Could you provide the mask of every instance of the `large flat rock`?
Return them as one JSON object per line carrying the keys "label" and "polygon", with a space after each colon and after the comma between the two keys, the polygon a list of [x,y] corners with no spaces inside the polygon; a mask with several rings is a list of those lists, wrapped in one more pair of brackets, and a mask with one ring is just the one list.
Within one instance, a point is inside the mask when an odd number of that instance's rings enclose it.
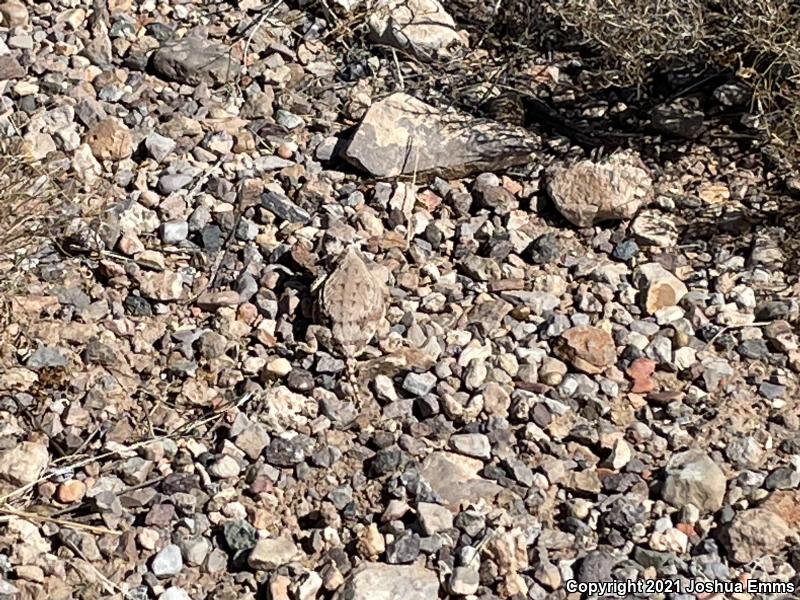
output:
{"label": "large flat rock", "polygon": [[194,35],[189,35],[181,39],[165,43],[153,54],[152,61],[153,68],[158,75],[167,80],[194,85],[205,83],[212,86],[221,85],[234,80],[240,75],[241,63],[233,57],[229,48],[217,42]]}
{"label": "large flat rock", "polygon": [[434,572],[416,565],[405,566],[376,563],[367,563],[360,567],[349,577],[344,586],[337,596],[336,600],[432,600],[438,599],[439,584],[438,577]]}
{"label": "large flat rock", "polygon": [[352,164],[376,177],[385,178],[411,174],[459,177],[483,171],[494,171],[525,163],[539,146],[539,138],[526,130],[490,122],[480,122],[464,114],[441,111],[404,93],[396,93],[371,105],[344,151],[344,158]]}

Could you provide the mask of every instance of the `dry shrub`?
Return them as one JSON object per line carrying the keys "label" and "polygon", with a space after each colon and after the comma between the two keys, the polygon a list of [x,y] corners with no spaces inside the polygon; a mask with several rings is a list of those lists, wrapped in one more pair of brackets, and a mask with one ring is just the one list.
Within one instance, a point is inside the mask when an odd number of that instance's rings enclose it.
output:
{"label": "dry shrub", "polygon": [[113,197],[111,186],[98,178],[90,184],[80,180],[76,173],[69,171],[69,159],[56,151],[40,161],[31,157],[26,144],[19,137],[0,142],[0,296],[18,290],[23,280],[22,274],[34,268],[46,243],[51,254],[53,250],[63,254],[71,254],[75,248],[69,243],[76,233],[88,232],[97,236],[106,208]]}
{"label": "dry shrub", "polygon": [[526,0],[500,0],[495,17],[495,31],[505,33],[512,46],[541,46],[543,39],[552,39],[554,28],[559,31],[559,43],[579,41],[594,56],[599,57],[609,83],[647,85],[654,74],[682,67],[703,67],[711,71],[731,70],[739,82],[746,86],[752,94],[751,111],[768,142],[774,147],[787,166],[796,166],[800,153],[800,3],[783,0],[621,0],[547,0],[542,3],[531,3]]}
{"label": "dry shrub", "polygon": [[684,61],[688,58],[701,59],[708,50],[705,44],[706,15],[703,0],[624,0],[620,2],[612,0],[565,0],[549,4],[565,27],[598,52],[603,58],[610,70],[607,76],[621,83],[635,83],[644,81],[653,70],[662,66]]}
{"label": "dry shrub", "polygon": [[55,178],[59,175],[57,166],[45,161],[37,161],[30,157],[18,140],[5,142],[0,148],[0,292],[9,287],[20,263],[33,252],[40,241],[52,233],[54,225],[61,220],[64,195]]}

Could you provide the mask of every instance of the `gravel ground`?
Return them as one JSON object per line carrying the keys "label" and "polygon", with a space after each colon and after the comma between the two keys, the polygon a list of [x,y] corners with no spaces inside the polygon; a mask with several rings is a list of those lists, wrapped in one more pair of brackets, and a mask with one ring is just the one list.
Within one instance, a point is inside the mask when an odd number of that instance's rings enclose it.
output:
{"label": "gravel ground", "polygon": [[[701,129],[709,108],[658,114],[645,146],[591,155],[565,137],[444,107],[417,77],[431,61],[480,62],[487,54],[441,7],[417,24],[417,12],[436,3],[381,1],[368,13],[353,3],[184,2],[55,0],[32,3],[0,2],[0,135],[22,140],[21,152],[58,169],[57,183],[75,191],[72,216],[58,234],[14,257],[0,311],[0,599],[314,600],[556,599],[588,597],[574,587],[587,582],[645,580],[664,587],[615,597],[695,600],[796,598],[768,583],[800,583],[800,354],[797,337],[800,288],[781,219],[752,221],[746,211],[775,216],[775,182],[760,155]],[[542,56],[531,80],[558,93],[579,81],[572,56]],[[742,592],[689,591],[695,581],[744,585],[750,579],[766,587]],[[363,334],[349,347],[341,338],[354,328]]]}

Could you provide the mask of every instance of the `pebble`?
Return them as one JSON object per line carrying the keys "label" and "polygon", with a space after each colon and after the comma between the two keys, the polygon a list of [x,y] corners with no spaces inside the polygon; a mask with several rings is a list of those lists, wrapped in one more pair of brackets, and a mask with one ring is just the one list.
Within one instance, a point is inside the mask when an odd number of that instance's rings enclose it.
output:
{"label": "pebble", "polygon": [[298,559],[301,555],[300,551],[291,539],[287,537],[281,537],[279,538],[259,540],[252,549],[248,557],[248,562],[249,566],[255,569],[274,569],[290,563]]}
{"label": "pebble", "polygon": [[451,575],[449,585],[451,593],[460,596],[469,596],[475,594],[479,588],[480,582],[479,573],[474,569],[467,567],[456,567]]}
{"label": "pebble", "polygon": [[24,486],[36,482],[48,466],[50,461],[50,456],[46,446],[33,442],[22,442],[17,445],[0,452],[0,481],[16,486]]}
{"label": "pebble", "polygon": [[417,565],[390,565],[378,563],[364,563],[353,574],[348,577],[341,591],[342,597],[352,600],[369,600],[382,597],[395,597],[407,600],[436,600],[439,596],[439,582],[435,572]]}
{"label": "pebble", "polygon": [[662,492],[663,500],[676,507],[681,508],[690,503],[701,510],[714,513],[722,507],[727,485],[726,477],[716,462],[703,452],[696,450],[690,450],[673,456],[667,468],[667,475]]}
{"label": "pebble", "polygon": [[269,374],[278,377],[284,377],[291,372],[293,368],[290,362],[284,358],[276,358],[267,363],[266,370]]}
{"label": "pebble", "polygon": [[209,473],[213,476],[222,479],[237,477],[240,472],[240,467],[237,461],[231,456],[224,455],[209,467]]}
{"label": "pebble", "polygon": [[86,485],[83,481],[77,480],[69,480],[58,485],[55,496],[58,501],[63,504],[71,504],[82,500],[86,492]]}
{"label": "pebble", "polygon": [[156,554],[151,564],[151,570],[156,577],[167,577],[179,574],[183,568],[183,561],[180,549],[176,544],[169,544]]}
{"label": "pebble", "polygon": [[652,315],[665,308],[677,305],[688,292],[684,283],[658,263],[648,263],[640,265],[637,269],[638,286],[642,291],[642,305],[646,312]]}
{"label": "pebble", "polygon": [[453,528],[453,513],[448,509],[440,505],[424,502],[420,502],[417,507],[418,517],[423,530],[426,535],[432,535]]}
{"label": "pebble", "polygon": [[491,458],[491,445],[487,436],[482,434],[459,434],[451,437],[450,442],[451,446],[456,452],[477,458]]}
{"label": "pebble", "polygon": [[183,589],[179,587],[170,587],[158,596],[158,600],[191,600],[191,596]]}
{"label": "pebble", "polygon": [[437,379],[432,373],[417,373],[409,372],[404,379],[402,386],[404,390],[411,394],[419,397],[424,396],[432,390],[436,383]]}
{"label": "pebble", "polygon": [[163,243],[176,243],[181,242],[187,239],[189,232],[189,225],[187,221],[181,220],[171,220],[163,223],[160,227],[160,236]]}

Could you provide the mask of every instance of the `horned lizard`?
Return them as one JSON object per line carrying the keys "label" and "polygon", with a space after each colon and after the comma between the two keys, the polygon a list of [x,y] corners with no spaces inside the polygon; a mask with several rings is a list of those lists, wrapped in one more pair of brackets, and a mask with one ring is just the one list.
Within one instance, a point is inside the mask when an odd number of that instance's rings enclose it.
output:
{"label": "horned lizard", "polygon": [[351,245],[338,257],[335,267],[320,287],[315,308],[315,320],[330,327],[333,346],[346,360],[348,378],[357,401],[359,390],[356,374],[356,358],[363,353],[378,330],[380,323],[386,312],[388,296],[388,288],[385,282],[371,270],[362,254],[355,245]]}

